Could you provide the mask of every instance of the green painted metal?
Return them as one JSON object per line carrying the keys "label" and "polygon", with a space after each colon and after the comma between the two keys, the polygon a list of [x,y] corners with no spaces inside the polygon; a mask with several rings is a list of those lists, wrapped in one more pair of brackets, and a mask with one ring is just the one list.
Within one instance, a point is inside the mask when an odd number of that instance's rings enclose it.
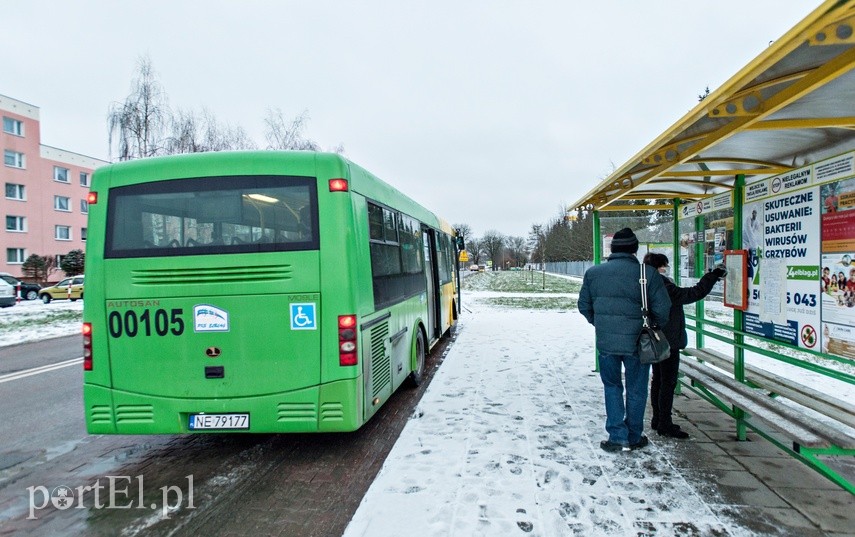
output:
{"label": "green painted metal", "polygon": [[672,232],[673,258],[671,262],[673,269],[675,283],[679,286],[681,282],[681,278],[680,269],[681,265],[680,246],[679,237],[680,239],[679,219],[677,217],[680,202],[680,198],[673,198],[673,211]]}
{"label": "green painted metal", "polygon": [[[775,341],[769,341],[743,331],[744,315],[742,311],[733,310],[733,324],[725,324],[706,318],[704,300],[695,304],[695,315],[685,315],[696,325],[686,327],[695,332],[696,348],[703,348],[706,337],[729,344],[733,347],[734,369],[734,379],[751,385],[745,378],[745,352],[752,352],[851,384],[855,385],[854,375],[782,353],[781,349],[790,349],[802,353],[855,366],[855,360],[826,354]],[[739,440],[747,440],[748,431],[754,432],[855,496],[855,485],[820,457],[843,456],[855,456],[855,450],[833,446],[825,448],[809,448],[782,441],[760,423],[753,423],[751,417],[738,407],[722,400],[703,386],[683,377],[677,387],[678,393],[682,386],[692,391],[735,420],[736,435]],[[742,243],[744,175],[738,175],[735,182],[733,216],[734,220],[733,239],[730,249],[742,249]],[[674,199],[673,249],[675,281],[680,284],[680,226],[676,217],[680,200]],[[694,242],[694,277],[699,278],[705,273],[704,240]],[[602,242],[599,212],[594,210],[594,263],[602,263]],[[702,238],[705,231],[705,219],[703,215],[694,217],[694,231]],[[599,370],[598,357],[595,372]],[[773,348],[763,348],[764,344]]]}
{"label": "green painted metal", "polygon": [[[688,382],[684,379],[681,383],[688,389],[693,392],[736,420],[741,420],[746,427],[773,444],[783,451],[804,463],[851,494],[855,495],[855,485],[831,466],[822,461],[818,456],[855,456],[855,450],[835,447],[823,448],[811,448],[803,446],[795,446],[772,435],[761,427],[753,424],[744,418],[744,414],[741,410],[734,408],[726,402],[721,400],[715,395],[707,390],[703,386]],[[747,440],[747,435],[739,440]]]}
{"label": "green painted metal", "polygon": [[[855,375],[825,367],[821,365],[789,356],[776,349],[769,349],[743,342],[746,338],[788,349],[804,353],[806,350],[781,342],[769,342],[728,325],[711,320],[699,319],[692,316],[686,316],[698,324],[700,328],[689,328],[701,331],[706,336],[730,344],[734,344],[735,338],[723,335],[705,328],[707,325],[735,335],[740,335],[743,339],[742,350],[748,351],[763,355],[776,360],[844,382],[855,385]],[[818,353],[812,353],[818,356],[826,357]],[[850,365],[854,365],[849,361]]]}
{"label": "green painted metal", "polygon": [[[735,180],[733,217],[734,221],[733,242],[733,249],[740,249],[742,245],[743,201],[743,195],[745,184],[745,178],[744,174],[738,174]],[[734,377],[741,382],[745,382],[744,365],[744,335],[736,332],[743,329],[743,312],[735,309],[733,322],[734,336]],[[747,438],[746,424],[744,418],[744,412],[740,409],[734,408],[736,416],[737,438],[742,441]]]}
{"label": "green painted metal", "polygon": [[[696,240],[694,243],[694,273],[692,276],[696,279],[700,278],[703,274],[704,266],[704,240]],[[704,219],[703,215],[697,215],[694,220],[695,225],[694,229],[698,237],[703,237],[705,230]],[[695,302],[694,310],[697,318],[704,319],[704,301]],[[697,348],[703,348],[704,344],[703,333],[696,333],[695,342]]]}
{"label": "green painted metal", "polygon": [[[422,291],[382,309],[375,307],[369,235],[368,200],[410,216],[411,235],[421,236],[420,225],[442,243],[451,229],[435,215],[375,176],[339,155],[309,152],[258,151],[254,152],[215,152],[137,160],[106,166],[94,172],[92,191],[99,193],[98,203],[90,204],[86,293],[83,321],[92,325],[92,370],[84,371],[84,403],[88,431],[100,434],[169,434],[190,432],[190,414],[249,414],[249,426],[233,432],[332,432],[356,430],[371,417],[414,369],[409,350],[428,314],[429,297]],[[135,255],[106,255],[108,230],[111,202],[122,187],[146,191],[126,197],[134,215],[150,215],[142,222],[176,220],[176,232],[206,244],[195,251],[147,250],[141,231],[139,243],[126,239]],[[357,365],[341,365],[339,353],[339,316],[356,315]],[[249,228],[249,240],[203,242],[200,229],[224,229],[229,226]],[[314,204],[296,205],[288,198],[262,197],[263,188],[286,190],[298,184],[307,189]],[[451,310],[455,292],[453,282],[436,284],[434,293],[441,293],[441,331],[453,322]],[[316,241],[291,250],[288,241],[301,233],[298,222],[315,219]],[[295,323],[296,312],[314,312],[314,327]],[[118,216],[116,228],[133,238],[133,226]],[[431,255],[453,260],[449,246],[438,246]],[[212,199],[218,203],[201,218],[198,206]],[[200,321],[218,315],[222,327],[212,329]],[[347,190],[332,189],[331,179],[348,179]],[[396,346],[381,343],[395,333],[405,334]],[[159,197],[149,205],[141,201],[149,190]],[[189,201],[172,203],[176,190]]]}

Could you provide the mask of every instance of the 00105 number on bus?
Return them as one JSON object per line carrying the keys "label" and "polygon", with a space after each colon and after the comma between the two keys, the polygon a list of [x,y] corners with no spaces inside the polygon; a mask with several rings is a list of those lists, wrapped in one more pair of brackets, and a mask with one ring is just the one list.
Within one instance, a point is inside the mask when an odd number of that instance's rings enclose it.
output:
{"label": "00105 number on bus", "polygon": [[145,309],[139,316],[136,311],[132,310],[125,311],[123,315],[120,311],[111,311],[108,317],[108,327],[111,338],[119,338],[125,335],[132,338],[141,334],[147,336],[166,336],[170,333],[177,336],[184,332],[185,324],[182,318],[183,308],[172,308],[169,313],[164,309],[158,309],[153,311]]}

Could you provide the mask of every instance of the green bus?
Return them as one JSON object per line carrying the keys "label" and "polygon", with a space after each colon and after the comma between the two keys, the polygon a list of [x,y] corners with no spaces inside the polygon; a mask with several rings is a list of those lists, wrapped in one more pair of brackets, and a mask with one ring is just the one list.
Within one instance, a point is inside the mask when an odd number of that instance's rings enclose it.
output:
{"label": "green bus", "polygon": [[139,434],[205,432],[324,432],[357,430],[406,380],[417,386],[423,379],[426,353],[456,324],[459,308],[456,235],[448,224],[386,183],[339,155],[313,152],[252,151],[204,153],[134,160],[97,169],[89,196],[84,337],[84,402],[88,432],[100,434]]}

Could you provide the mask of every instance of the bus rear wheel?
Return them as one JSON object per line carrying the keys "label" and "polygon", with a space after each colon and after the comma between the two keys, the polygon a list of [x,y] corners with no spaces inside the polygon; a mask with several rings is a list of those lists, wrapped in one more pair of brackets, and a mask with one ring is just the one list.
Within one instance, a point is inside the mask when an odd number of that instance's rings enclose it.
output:
{"label": "bus rear wheel", "polygon": [[425,369],[426,351],[425,339],[422,330],[418,329],[415,344],[415,369],[410,373],[409,380],[412,387],[418,387],[423,382]]}

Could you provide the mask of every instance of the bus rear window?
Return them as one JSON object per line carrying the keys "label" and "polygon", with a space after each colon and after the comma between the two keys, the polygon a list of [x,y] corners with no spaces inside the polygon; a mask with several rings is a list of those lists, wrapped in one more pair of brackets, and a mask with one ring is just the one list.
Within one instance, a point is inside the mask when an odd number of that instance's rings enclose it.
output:
{"label": "bus rear window", "polygon": [[305,250],[318,249],[317,187],[315,178],[285,176],[229,176],[161,181],[114,188],[109,191],[106,232],[105,258],[115,258]]}

